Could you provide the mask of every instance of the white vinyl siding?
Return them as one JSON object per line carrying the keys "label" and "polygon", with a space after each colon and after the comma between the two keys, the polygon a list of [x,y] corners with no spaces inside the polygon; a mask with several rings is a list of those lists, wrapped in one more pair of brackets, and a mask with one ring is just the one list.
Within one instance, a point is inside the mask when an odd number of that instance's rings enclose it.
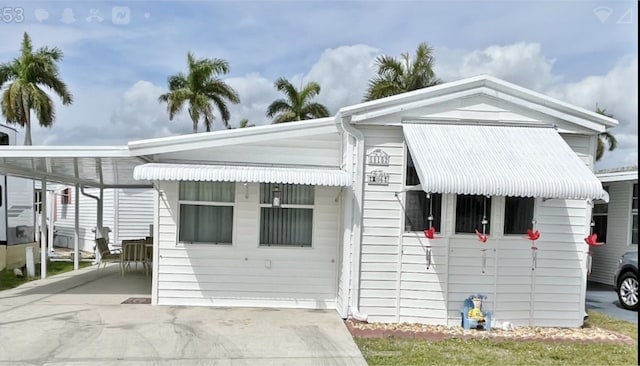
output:
{"label": "white vinyl siding", "polygon": [[336,305],[337,265],[339,236],[337,219],[339,206],[334,200],[341,190],[333,187],[316,187],[315,194],[313,237],[315,242],[313,248],[301,248],[259,247],[259,184],[249,184],[245,187],[242,183],[236,183],[232,246],[184,245],[177,243],[177,228],[178,182],[173,182],[160,182],[159,220],[158,304],[164,305],[256,306],[261,307],[280,307],[334,309]]}
{"label": "white vinyl siding", "polygon": [[[365,127],[361,129],[365,136],[365,155],[377,149],[381,149],[389,155],[389,166],[385,167],[365,165],[364,188],[364,203],[362,233],[360,289],[360,311],[368,315],[371,321],[392,322],[398,321],[398,300],[400,273],[400,247],[403,217],[400,201],[395,197],[394,192],[402,191],[404,184],[404,147],[401,129],[388,127]],[[366,183],[367,173],[380,168],[389,174],[389,185],[370,185]]]}
{"label": "white vinyl siding", "polygon": [[[403,194],[394,195],[404,188],[404,146],[401,126],[357,126],[365,135],[366,153],[380,148],[390,155],[390,166],[382,167],[365,165],[365,193],[362,244],[360,292],[360,311],[368,315],[370,321],[387,322],[416,322],[454,326],[460,324],[460,312],[464,299],[474,293],[483,293],[488,297],[482,306],[491,311],[498,321],[509,321],[516,325],[532,325],[578,327],[583,322],[587,248],[583,240],[589,227],[589,208],[584,200],[536,199],[535,206],[536,229],[541,232],[541,238],[534,244],[538,247],[536,267],[533,271],[532,243],[523,235],[504,235],[505,197],[493,196],[488,215],[491,234],[487,243],[481,244],[474,234],[454,234],[456,194],[443,195],[441,238],[427,240],[422,232],[404,232]],[[389,186],[366,185],[366,174],[374,169],[381,169],[389,173]],[[427,258],[427,249],[431,249],[431,262]],[[578,137],[574,142],[585,141]]]}
{"label": "white vinyl siding", "polygon": [[605,245],[592,248],[593,257],[592,270],[588,280],[609,285],[614,285],[613,280],[613,276],[618,264],[618,261],[622,254],[630,249],[631,242],[632,212],[632,193],[633,185],[636,181],[608,182],[610,199],[608,204],[607,225],[607,239]]}
{"label": "white vinyl siding", "polygon": [[[63,247],[72,248],[74,244],[75,212],[75,202],[76,196],[74,186],[68,189],[71,194],[71,204],[64,205],[60,203],[60,196],[56,194],[55,202],[53,207],[56,213],[54,219],[54,226],[56,230],[54,245]],[[79,210],[79,225],[80,229],[79,246],[79,250],[89,252],[93,252],[95,244],[95,235],[94,230],[97,224],[97,200],[86,196],[80,193]],[[103,227],[109,227],[112,231],[109,235],[109,240],[110,244],[116,244],[114,218],[114,190],[110,189],[103,192]],[[86,188],[84,192],[93,196],[99,197],[99,189],[95,188]],[[54,189],[62,188],[63,186],[54,185]],[[148,224],[146,227],[148,232]]]}
{"label": "white vinyl siding", "polygon": [[281,164],[335,167],[340,165],[340,140],[337,133],[321,135],[281,139],[266,142],[240,143],[230,146],[212,147],[198,150],[195,159],[193,151],[185,151],[168,153],[163,155],[163,159],[171,161],[189,160],[193,159],[204,163],[210,161],[214,163],[227,163],[250,162],[256,164],[271,164],[275,162]]}
{"label": "white vinyl siding", "polygon": [[[153,189],[105,189],[103,195],[104,199],[103,214],[103,226],[108,227],[113,231],[109,234],[110,243],[118,245],[124,240],[143,238],[150,235],[150,226],[153,222]],[[70,204],[64,205],[60,203],[60,197],[56,196],[54,224],[56,231],[54,245],[73,249],[74,240],[75,188],[70,186],[69,190],[71,197]],[[95,235],[93,231],[97,224],[97,200],[80,194],[79,206],[80,210],[79,221],[80,231],[79,250],[93,252]],[[85,192],[94,196],[99,197],[99,189],[93,188],[86,188]],[[57,190],[64,186],[54,184],[53,188]]]}
{"label": "white vinyl siding", "polygon": [[116,195],[116,199],[115,205],[117,221],[113,235],[114,241],[119,243],[123,240],[127,240],[143,238],[147,236],[151,236],[150,227],[153,221],[153,213],[154,209],[153,200],[154,195],[152,189],[118,189]]}

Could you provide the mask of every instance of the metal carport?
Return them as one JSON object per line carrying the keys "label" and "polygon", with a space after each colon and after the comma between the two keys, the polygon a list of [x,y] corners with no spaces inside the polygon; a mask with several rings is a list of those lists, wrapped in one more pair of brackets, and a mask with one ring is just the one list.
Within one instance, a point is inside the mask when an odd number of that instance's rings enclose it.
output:
{"label": "metal carport", "polygon": [[[41,181],[41,190],[46,193],[47,182],[51,182],[76,186],[75,208],[74,255],[74,268],[79,269],[79,191],[86,187],[100,188],[100,194],[98,201],[97,227],[102,231],[103,195],[103,190],[113,188],[152,188],[152,183],[148,181],[133,180],[133,171],[136,166],[150,162],[149,158],[142,156],[132,156],[127,146],[0,146],[0,174],[36,180]],[[46,226],[46,215],[42,215],[41,232],[41,277],[46,279],[47,237],[44,233]],[[42,200],[42,210],[46,212],[46,200]]]}

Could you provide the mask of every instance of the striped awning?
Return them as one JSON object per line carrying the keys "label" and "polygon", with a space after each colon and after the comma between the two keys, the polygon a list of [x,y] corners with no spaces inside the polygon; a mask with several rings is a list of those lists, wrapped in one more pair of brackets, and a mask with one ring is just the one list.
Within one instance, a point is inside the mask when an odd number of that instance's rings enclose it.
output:
{"label": "striped awning", "polygon": [[600,181],[564,140],[555,129],[548,127],[534,127],[428,123],[406,122],[403,126],[403,132],[423,190],[429,192],[465,194],[573,199],[600,199],[608,201],[608,194],[604,191]]}
{"label": "striped awning", "polygon": [[202,165],[155,163],[150,163],[138,166],[134,170],[133,175],[135,180],[166,181],[210,181],[233,182],[264,183],[273,183],[296,184],[326,186],[351,186],[351,176],[346,172],[338,169],[322,168],[285,167],[250,166]]}

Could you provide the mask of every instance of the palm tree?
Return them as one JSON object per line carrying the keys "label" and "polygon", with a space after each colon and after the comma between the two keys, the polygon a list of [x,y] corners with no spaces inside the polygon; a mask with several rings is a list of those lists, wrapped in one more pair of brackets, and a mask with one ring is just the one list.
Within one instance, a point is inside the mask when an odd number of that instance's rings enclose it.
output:
{"label": "palm tree", "polygon": [[285,93],[287,99],[278,99],[269,105],[266,115],[270,118],[275,116],[274,123],[290,122],[329,116],[329,111],[325,106],[319,103],[310,102],[311,99],[319,94],[321,89],[318,83],[312,81],[306,84],[301,90],[297,90],[287,79],[281,77],[273,84],[277,90]]}
{"label": "palm tree", "polygon": [[402,53],[400,59],[385,55],[380,56],[376,58],[377,74],[369,81],[369,85],[364,100],[368,101],[382,98],[439,84],[442,82],[435,75],[433,69],[434,59],[432,54],[433,50],[427,43],[420,43],[417,48],[413,61],[408,53]]}
{"label": "palm tree", "polygon": [[[30,36],[25,31],[21,45],[21,55],[10,62],[0,64],[0,88],[4,89],[2,96],[1,107],[2,113],[8,123],[17,124],[25,128],[25,136],[24,145],[32,145],[31,130],[31,112],[33,111],[41,126],[50,127],[55,119],[55,110],[53,102],[47,93],[43,88],[51,90],[61,98],[63,105],[68,105],[73,102],[73,98],[65,83],[61,79],[57,63],[62,60],[63,54],[61,50],[55,47],[42,47],[34,52]],[[2,88],[7,84],[6,88]]]}
{"label": "palm tree", "polygon": [[225,60],[216,58],[210,59],[196,59],[190,51],[187,56],[187,63],[188,69],[187,74],[179,73],[168,77],[168,83],[169,91],[158,98],[161,103],[167,103],[167,110],[171,121],[183,108],[188,103],[188,112],[193,124],[193,133],[197,133],[199,120],[203,117],[207,133],[211,130],[214,118],[212,103],[216,107],[221,115],[224,126],[229,127],[230,112],[227,106],[227,101],[236,104],[240,102],[237,92],[225,82],[219,79],[218,75],[229,73],[229,63]]}
{"label": "palm tree", "polygon": [[239,124],[239,126],[240,128],[253,127],[256,125],[249,123],[249,120],[246,118],[242,118]]}
{"label": "palm tree", "polygon": [[[607,131],[598,134],[596,156],[596,161],[600,161],[603,156],[605,151],[605,145],[609,146],[608,147],[608,151],[612,151],[617,148],[617,140],[614,135]],[[608,117],[613,118],[613,115],[606,112],[606,109],[601,109],[596,104],[596,113],[607,116]]]}

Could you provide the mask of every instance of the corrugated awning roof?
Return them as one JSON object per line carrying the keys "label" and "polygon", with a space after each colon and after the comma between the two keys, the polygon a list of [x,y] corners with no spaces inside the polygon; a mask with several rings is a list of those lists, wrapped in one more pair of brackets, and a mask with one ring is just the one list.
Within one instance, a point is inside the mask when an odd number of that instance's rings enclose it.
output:
{"label": "corrugated awning roof", "polygon": [[147,162],[143,158],[130,155],[127,147],[107,146],[100,147],[78,146],[1,146],[0,151],[0,174],[9,175],[33,179],[46,179],[50,182],[66,184],[79,184],[85,186],[108,188],[140,188],[151,187],[151,183],[147,181],[134,180],[132,172],[135,166]]}
{"label": "corrugated awning roof", "polygon": [[423,190],[428,192],[487,195],[574,199],[600,199],[608,201],[608,196],[598,179],[556,131],[549,127],[536,127],[417,123],[405,122],[403,126],[404,135],[418,174]]}
{"label": "corrugated awning roof", "polygon": [[150,163],[136,167],[133,174],[134,179],[168,181],[212,181],[235,182],[264,183],[275,183],[298,184],[328,186],[351,186],[351,180],[348,173],[339,169],[319,168],[306,168],[250,166],[204,165],[178,164]]}

